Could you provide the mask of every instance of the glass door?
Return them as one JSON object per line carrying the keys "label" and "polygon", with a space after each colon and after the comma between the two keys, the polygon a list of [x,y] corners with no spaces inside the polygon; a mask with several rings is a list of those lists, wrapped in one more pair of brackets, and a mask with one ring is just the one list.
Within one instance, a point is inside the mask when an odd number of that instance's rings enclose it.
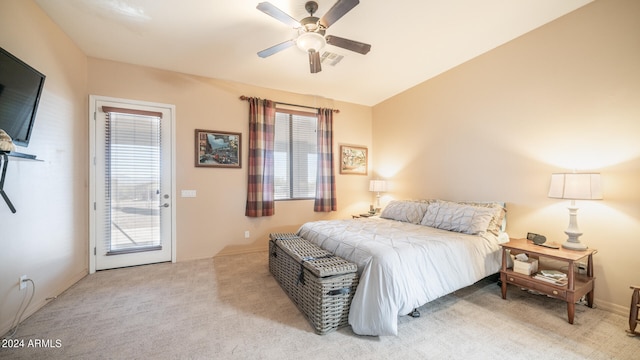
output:
{"label": "glass door", "polygon": [[135,103],[101,100],[95,100],[94,109],[95,113],[94,142],[95,157],[93,167],[95,172],[94,185],[94,225],[95,245],[94,250],[96,270],[168,261],[173,259],[172,167],[172,108]]}

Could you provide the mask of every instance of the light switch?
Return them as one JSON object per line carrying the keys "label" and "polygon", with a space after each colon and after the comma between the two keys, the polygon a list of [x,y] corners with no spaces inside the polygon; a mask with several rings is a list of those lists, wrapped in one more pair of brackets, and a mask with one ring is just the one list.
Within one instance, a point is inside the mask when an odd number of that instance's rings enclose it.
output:
{"label": "light switch", "polygon": [[190,197],[196,197],[196,190],[183,190],[181,191],[181,195],[183,198]]}

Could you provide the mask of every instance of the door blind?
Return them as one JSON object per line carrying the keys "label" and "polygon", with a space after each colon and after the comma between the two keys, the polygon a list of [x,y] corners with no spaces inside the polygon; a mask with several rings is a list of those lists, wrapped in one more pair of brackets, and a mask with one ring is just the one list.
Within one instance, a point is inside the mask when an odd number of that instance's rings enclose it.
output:
{"label": "door blind", "polygon": [[160,232],[161,174],[161,113],[106,107],[102,107],[106,115],[105,140],[105,195],[105,239],[107,255],[112,255],[130,252],[157,250],[162,248]]}

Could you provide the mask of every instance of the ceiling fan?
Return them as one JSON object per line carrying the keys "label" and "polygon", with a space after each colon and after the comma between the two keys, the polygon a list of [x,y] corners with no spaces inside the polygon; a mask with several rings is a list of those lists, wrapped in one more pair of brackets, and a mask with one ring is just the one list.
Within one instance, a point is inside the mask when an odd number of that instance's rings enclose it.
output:
{"label": "ceiling fan", "polygon": [[263,50],[257,53],[260,57],[265,58],[295,45],[302,50],[308,53],[311,73],[317,73],[321,71],[321,66],[320,51],[326,44],[330,44],[339,47],[365,55],[371,50],[371,45],[356,41],[330,35],[325,35],[325,30],[360,3],[359,0],[339,0],[320,18],[313,16],[318,8],[317,2],[313,1],[306,2],[305,9],[311,15],[298,21],[293,18],[269,2],[262,2],[257,5],[257,9],[274,18],[298,30],[298,35],[296,38],[286,41]]}

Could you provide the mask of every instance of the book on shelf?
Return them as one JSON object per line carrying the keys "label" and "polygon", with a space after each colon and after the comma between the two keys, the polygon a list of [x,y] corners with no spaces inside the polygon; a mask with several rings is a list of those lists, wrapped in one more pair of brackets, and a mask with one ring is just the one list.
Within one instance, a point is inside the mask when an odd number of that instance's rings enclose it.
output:
{"label": "book on shelf", "polygon": [[564,278],[559,278],[549,277],[544,275],[540,272],[533,276],[536,279],[551,283],[555,285],[562,286],[564,286],[568,284],[568,279]]}

